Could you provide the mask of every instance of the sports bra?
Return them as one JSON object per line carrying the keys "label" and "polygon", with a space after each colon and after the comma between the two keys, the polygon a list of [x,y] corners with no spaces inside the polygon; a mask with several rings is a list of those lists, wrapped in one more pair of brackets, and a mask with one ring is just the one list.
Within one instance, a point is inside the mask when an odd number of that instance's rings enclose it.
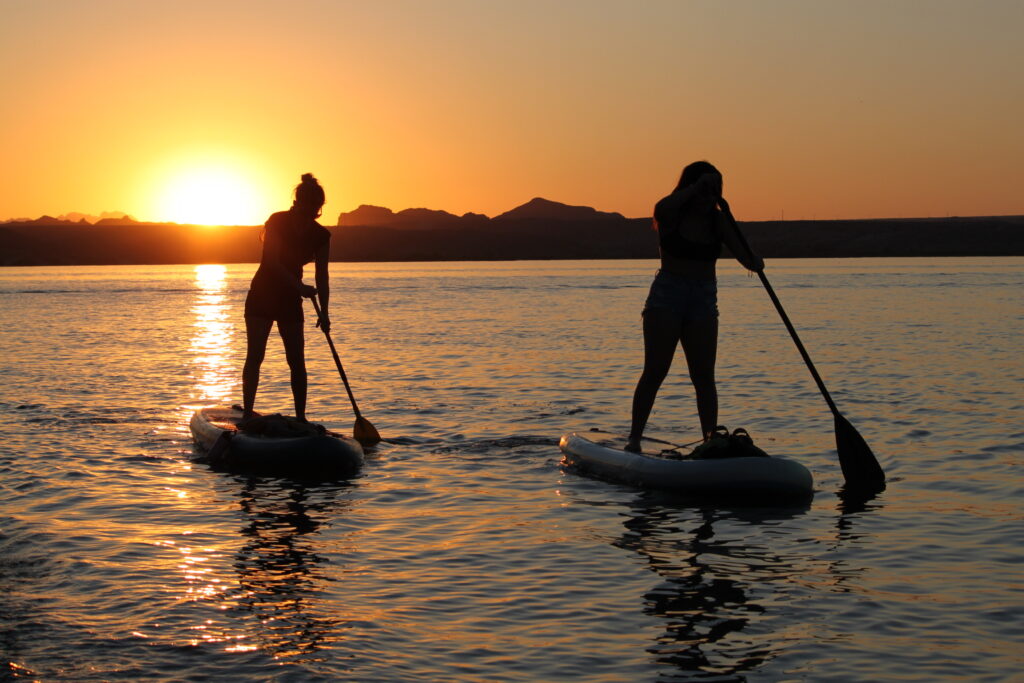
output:
{"label": "sports bra", "polygon": [[722,248],[722,243],[717,233],[713,242],[703,242],[691,240],[681,236],[676,216],[667,215],[662,206],[662,201],[655,206],[654,215],[655,226],[658,232],[660,245],[662,252],[676,258],[713,263],[719,258]]}
{"label": "sports bra", "polygon": [[717,239],[711,243],[699,242],[687,239],[680,235],[678,229],[672,230],[665,230],[659,225],[658,229],[660,246],[663,252],[677,258],[708,262],[713,262],[717,260],[721,251],[721,241]]}

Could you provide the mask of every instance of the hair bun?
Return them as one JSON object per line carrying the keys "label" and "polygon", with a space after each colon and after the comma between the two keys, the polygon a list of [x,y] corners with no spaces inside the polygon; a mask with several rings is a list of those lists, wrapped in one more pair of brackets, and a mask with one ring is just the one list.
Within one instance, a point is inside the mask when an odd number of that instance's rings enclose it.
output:
{"label": "hair bun", "polygon": [[325,196],[324,191],[312,173],[305,173],[301,175],[301,180],[300,184],[296,186],[294,191],[295,205],[318,208],[322,206],[325,202]]}

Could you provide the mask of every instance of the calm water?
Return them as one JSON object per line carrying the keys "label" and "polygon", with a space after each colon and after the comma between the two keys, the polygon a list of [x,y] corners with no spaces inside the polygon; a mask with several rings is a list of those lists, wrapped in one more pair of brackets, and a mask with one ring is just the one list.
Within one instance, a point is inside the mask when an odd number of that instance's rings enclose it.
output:
{"label": "calm water", "polygon": [[[766,450],[800,459],[816,475],[816,496],[801,508],[716,508],[584,478],[560,468],[557,438],[571,428],[626,429],[631,391],[640,368],[639,310],[656,265],[646,261],[389,264],[334,264],[332,308],[337,342],[362,410],[387,439],[352,481],[315,483],[219,474],[194,461],[186,420],[196,405],[238,399],[244,336],[240,311],[252,266],[0,268],[0,679],[59,681],[149,680],[571,681],[1012,680],[1024,665],[1024,607],[1021,455],[1024,451],[1024,373],[1020,359],[1024,258],[1003,259],[774,261],[767,272],[842,411],[869,441],[891,479],[887,491],[867,503],[843,502],[829,413],[758,281],[725,262],[720,268],[722,327],[719,371],[723,424],[746,427]],[[347,432],[353,418],[323,338],[309,326],[310,417]],[[681,361],[658,398],[650,434],[679,441],[695,439],[696,415]],[[257,408],[291,412],[285,364],[274,334]]]}

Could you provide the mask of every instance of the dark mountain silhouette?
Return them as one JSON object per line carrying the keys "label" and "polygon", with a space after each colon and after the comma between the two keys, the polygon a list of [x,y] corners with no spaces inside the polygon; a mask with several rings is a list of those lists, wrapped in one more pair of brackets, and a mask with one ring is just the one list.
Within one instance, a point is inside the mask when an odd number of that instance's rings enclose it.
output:
{"label": "dark mountain silhouette", "polygon": [[91,225],[106,220],[121,220],[133,223],[137,222],[130,216],[122,212],[104,212],[99,216],[90,215],[77,212],[73,212],[56,217],[45,215],[37,219],[19,218],[0,221],[0,225],[13,223],[24,224],[66,225],[70,224],[81,225]]}
{"label": "dark mountain silhouette", "polygon": [[59,216],[60,220],[61,219],[78,223],[82,223],[95,224],[105,219],[127,219],[135,222],[132,217],[122,212],[114,211],[104,211],[98,216],[74,212]]}
{"label": "dark mountain silhouette", "polygon": [[[334,261],[377,261],[654,258],[658,256],[657,237],[649,217],[637,218],[537,198],[493,218],[469,212],[459,217],[449,212],[418,208],[394,212],[388,208],[365,205],[339,216],[339,226],[332,226],[331,256]],[[203,226],[135,222],[129,217],[100,219],[93,225],[45,216],[38,219],[0,224],[0,265],[149,264],[258,262],[261,226],[231,226],[214,229]],[[1024,255],[1024,216],[995,217],[748,222],[741,225],[751,244],[766,257],[969,256]]]}
{"label": "dark mountain silhouette", "polygon": [[469,212],[459,217],[448,212],[419,208],[407,209],[396,213],[387,208],[363,204],[354,211],[339,214],[338,226],[347,227],[359,226],[368,227],[394,227],[410,229],[452,229],[476,227],[489,221],[504,223],[515,221],[620,221],[625,220],[621,214],[601,212],[586,206],[572,206],[537,197],[524,204],[490,219],[486,215]]}
{"label": "dark mountain silhouette", "polygon": [[26,222],[29,224],[34,225],[74,225],[78,222],[54,217],[48,215],[44,215],[38,218]]}
{"label": "dark mountain silhouette", "polygon": [[626,219],[621,214],[600,212],[590,207],[572,206],[540,198],[535,199],[493,218],[469,212],[459,217],[448,212],[423,209],[409,209],[395,213],[382,207],[364,205],[352,212],[341,214],[332,242],[332,259],[344,260],[465,260],[647,257],[651,255],[650,227],[650,219]]}
{"label": "dark mountain silhouette", "polygon": [[58,217],[58,218],[75,223],[84,224],[90,224],[99,219],[97,217],[77,212],[72,212]]}
{"label": "dark mountain silhouette", "polygon": [[113,216],[101,218],[94,222],[93,225],[97,226],[120,225],[140,225],[141,223],[126,215],[114,217]]}
{"label": "dark mountain silhouette", "polygon": [[486,216],[470,213],[460,217],[445,211],[420,208],[405,209],[396,213],[387,208],[370,205],[361,205],[355,211],[339,214],[338,226],[362,226],[391,227],[416,230],[445,229],[462,227],[472,222],[479,222],[481,218],[486,220]]}
{"label": "dark mountain silhouette", "polygon": [[602,220],[615,221],[624,220],[624,216],[618,213],[611,213],[601,212],[587,206],[571,206],[537,197],[524,204],[497,216],[493,220],[541,220],[564,221],[598,221]]}

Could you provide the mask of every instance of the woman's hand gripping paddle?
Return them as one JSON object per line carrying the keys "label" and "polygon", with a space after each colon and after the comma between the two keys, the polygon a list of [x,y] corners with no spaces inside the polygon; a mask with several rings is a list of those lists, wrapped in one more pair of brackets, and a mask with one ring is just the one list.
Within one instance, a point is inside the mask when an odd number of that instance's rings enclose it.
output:
{"label": "woman's hand gripping paddle", "polygon": [[[361,414],[351,389],[341,362],[332,339],[326,326],[321,324],[320,326],[324,333],[327,340],[334,360],[352,405],[356,418],[353,430],[353,437],[364,446],[373,446],[382,440],[376,428],[365,418]],[[322,320],[321,310],[315,297],[310,298],[319,321]]]}
{"label": "woman's hand gripping paddle", "polygon": [[[834,417],[835,434],[838,454],[847,489],[862,492],[875,492],[883,490],[886,482],[885,475],[873,453],[857,430],[839,412],[781,304],[762,270],[757,273],[809,370]],[[723,211],[736,231],[740,243],[748,252],[752,253],[746,240],[726,204]]]}

